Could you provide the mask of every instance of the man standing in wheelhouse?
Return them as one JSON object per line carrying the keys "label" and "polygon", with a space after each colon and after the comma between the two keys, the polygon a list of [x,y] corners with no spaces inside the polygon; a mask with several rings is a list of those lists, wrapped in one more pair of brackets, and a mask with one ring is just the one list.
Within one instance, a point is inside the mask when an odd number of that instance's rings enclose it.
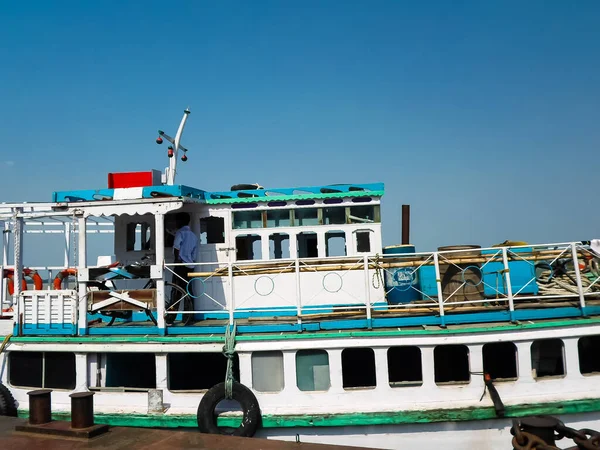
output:
{"label": "man standing in wheelhouse", "polygon": [[[175,234],[173,245],[174,259],[176,264],[183,264],[174,266],[174,272],[172,282],[186,291],[188,295],[183,299],[174,291],[168,300],[167,311],[171,308],[176,311],[180,309],[180,302],[184,304],[183,311],[192,311],[194,302],[193,286],[190,282],[191,278],[187,274],[194,268],[198,242],[198,237],[194,234],[189,225],[190,221],[190,214],[183,212],[176,214],[175,221],[177,230]],[[175,321],[176,314],[167,314],[166,321],[169,325]],[[192,319],[192,315],[188,314],[183,314],[182,321],[185,325]]]}

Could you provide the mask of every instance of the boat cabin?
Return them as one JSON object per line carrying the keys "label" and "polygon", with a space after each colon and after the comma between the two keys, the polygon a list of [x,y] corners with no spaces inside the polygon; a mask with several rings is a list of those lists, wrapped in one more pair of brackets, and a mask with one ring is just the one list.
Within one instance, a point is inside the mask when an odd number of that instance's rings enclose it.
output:
{"label": "boat cabin", "polygon": [[[105,189],[55,192],[49,204],[5,204],[0,211],[13,240],[5,239],[5,248],[14,248],[14,264],[9,264],[7,251],[3,267],[13,288],[4,293],[5,313],[11,314],[19,307],[17,299],[24,299],[20,308],[37,315],[41,308],[28,307],[26,278],[11,276],[14,270],[44,272],[48,286],[36,286],[36,303],[42,295],[61,303],[64,315],[73,315],[75,308],[65,307],[67,298],[85,297],[88,302],[78,302],[78,326],[68,323],[56,333],[117,333],[119,323],[146,322],[138,331],[133,325],[122,331],[129,333],[146,333],[152,323],[164,334],[164,316],[177,315],[185,324],[210,319],[231,321],[262,316],[299,316],[306,312],[332,312],[334,308],[364,307],[365,297],[376,305],[386,302],[380,286],[365,283],[365,261],[379,253],[382,248],[380,202],[383,191],[383,184],[334,185],[277,189],[258,189],[253,186],[222,192],[211,192],[184,186],[157,185],[156,171],[145,173],[109,174],[109,186]],[[28,232],[55,226],[64,233],[64,266],[36,266],[34,270],[22,259]],[[188,270],[189,280],[178,280],[174,259],[173,244],[177,226],[176,219],[182,212],[189,218],[189,227],[198,239],[195,267]],[[92,233],[100,230],[113,233],[112,248],[102,246],[103,255],[88,255]],[[25,323],[15,323],[17,333],[43,333],[45,328],[26,323],[37,319],[26,314]],[[370,281],[376,269],[366,267]],[[40,326],[45,319],[39,315],[36,323]],[[76,275],[69,285],[69,275]]]}

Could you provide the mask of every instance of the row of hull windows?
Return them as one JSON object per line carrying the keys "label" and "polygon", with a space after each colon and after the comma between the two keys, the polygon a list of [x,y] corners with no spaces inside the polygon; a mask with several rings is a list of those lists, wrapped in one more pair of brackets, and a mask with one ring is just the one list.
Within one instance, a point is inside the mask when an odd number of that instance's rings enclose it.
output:
{"label": "row of hull windows", "polygon": [[[75,357],[73,353],[57,352],[14,352],[9,352],[9,381],[12,386],[73,390],[75,386]],[[96,360],[102,362],[103,371],[97,370],[96,379],[90,381],[90,388],[152,389],[156,387],[156,367],[154,353],[106,353],[97,355]],[[222,381],[226,370],[227,359],[220,353],[172,353],[167,356],[168,378],[168,389],[172,391],[206,390]],[[344,389],[373,388],[377,386],[375,354],[372,348],[347,348],[341,352],[342,384]],[[324,350],[298,350],[296,354],[296,385],[300,391],[327,391],[331,384],[329,354]],[[417,386],[423,383],[421,348],[414,346],[398,346],[387,349],[388,380],[391,387]],[[468,347],[464,345],[441,345],[434,348],[434,377],[436,384],[468,383],[471,378]],[[284,360],[282,351],[257,351],[251,355],[252,387],[259,392],[278,392],[284,389]],[[565,375],[564,343],[559,339],[535,340],[531,346],[531,361],[534,378],[540,379]],[[518,379],[518,358],[516,345],[510,342],[483,344],[483,370],[497,381]],[[600,335],[580,338],[578,342],[579,372],[585,375],[600,373],[600,360],[597,356],[597,350],[600,346]],[[234,377],[239,381],[239,366],[236,354],[234,361]]]}

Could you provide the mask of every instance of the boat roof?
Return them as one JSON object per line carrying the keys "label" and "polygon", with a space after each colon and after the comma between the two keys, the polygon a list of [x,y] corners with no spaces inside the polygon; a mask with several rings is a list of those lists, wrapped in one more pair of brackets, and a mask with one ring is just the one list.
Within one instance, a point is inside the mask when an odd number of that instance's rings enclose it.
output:
{"label": "boat roof", "polygon": [[129,199],[155,199],[175,197],[194,199],[207,204],[223,204],[283,201],[307,199],[344,198],[353,197],[381,197],[384,193],[384,183],[370,183],[368,184],[340,184],[270,189],[256,189],[210,192],[183,185],[171,185],[149,186],[135,188],[113,189],[109,188],[92,190],[78,190],[53,192],[52,201],[56,203],[63,203],[86,202]]}

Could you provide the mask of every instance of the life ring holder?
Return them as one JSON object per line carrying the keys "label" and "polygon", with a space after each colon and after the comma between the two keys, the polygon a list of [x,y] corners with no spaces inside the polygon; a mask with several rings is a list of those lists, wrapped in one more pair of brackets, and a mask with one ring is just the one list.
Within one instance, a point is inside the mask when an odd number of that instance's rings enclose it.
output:
{"label": "life ring holder", "polygon": [[243,413],[243,418],[240,426],[230,431],[218,427],[215,412],[216,407],[221,401],[226,399],[225,388],[225,381],[217,384],[208,390],[203,396],[197,411],[197,421],[199,429],[203,433],[216,434],[246,437],[253,437],[259,427],[261,420],[261,414],[258,402],[254,394],[249,388],[238,382],[233,381],[232,386],[232,399],[238,402],[241,406]]}
{"label": "life ring holder", "polygon": [[[22,283],[22,291],[28,290],[27,282],[25,277],[31,278],[33,281],[35,290],[43,290],[43,281],[41,277],[37,271],[29,268],[24,268],[22,271],[23,276]],[[3,278],[6,278],[8,280],[7,285],[9,295],[13,296],[14,292],[14,269],[4,269]]]}

